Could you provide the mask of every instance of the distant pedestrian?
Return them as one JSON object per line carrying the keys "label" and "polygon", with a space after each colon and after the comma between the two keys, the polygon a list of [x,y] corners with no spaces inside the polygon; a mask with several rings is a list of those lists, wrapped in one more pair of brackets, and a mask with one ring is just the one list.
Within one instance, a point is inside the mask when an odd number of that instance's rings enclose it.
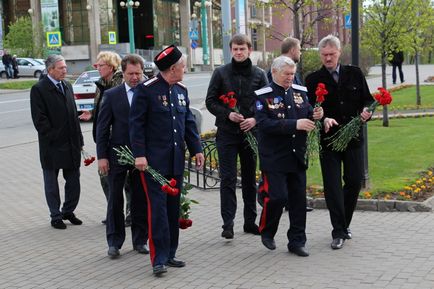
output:
{"label": "distant pedestrian", "polygon": [[4,53],[2,57],[2,62],[5,68],[7,79],[12,79],[13,77],[13,69],[12,58],[8,51],[6,50],[4,50]]}
{"label": "distant pedestrian", "polygon": [[[73,214],[78,204],[80,195],[80,171],[81,151],[84,144],[71,84],[67,81],[64,81],[67,71],[65,60],[62,56],[52,54],[46,60],[48,75],[34,85],[31,90],[30,97],[32,120],[38,133],[40,157],[44,180],[45,194],[51,217],[51,226],[57,229],[66,229],[66,226],[62,220],[68,220],[75,225],[81,225],[82,221]],[[59,190],[58,175],[61,168],[65,182],[65,197],[63,205],[60,211],[61,201]]]}
{"label": "distant pedestrian", "polygon": [[18,74],[19,74],[18,64],[17,60],[17,56],[15,55],[14,54],[12,58],[13,74],[13,78],[15,79],[19,78]]}
{"label": "distant pedestrian", "polygon": [[393,56],[390,62],[392,65],[392,76],[393,84],[396,84],[396,80],[397,76],[396,73],[396,69],[398,68],[400,80],[402,84],[404,81],[404,75],[402,69],[402,64],[404,60],[404,56],[402,51],[394,51],[393,50],[392,55]]}

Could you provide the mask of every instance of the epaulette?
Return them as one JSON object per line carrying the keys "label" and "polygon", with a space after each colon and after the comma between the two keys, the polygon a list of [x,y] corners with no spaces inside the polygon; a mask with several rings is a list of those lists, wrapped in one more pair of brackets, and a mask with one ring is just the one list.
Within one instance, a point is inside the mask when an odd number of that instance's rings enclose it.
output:
{"label": "epaulette", "polygon": [[295,84],[292,84],[292,88],[297,90],[307,92],[307,88],[308,87],[299,85]]}
{"label": "epaulette", "polygon": [[143,85],[148,87],[149,86],[150,86],[158,81],[158,78],[156,77],[154,77],[144,82]]}
{"label": "epaulette", "polygon": [[185,89],[187,89],[186,85],[181,82],[177,82],[177,84]]}
{"label": "epaulette", "polygon": [[268,86],[266,87],[265,87],[255,91],[255,94],[259,96],[260,95],[272,92],[274,90],[270,87]]}

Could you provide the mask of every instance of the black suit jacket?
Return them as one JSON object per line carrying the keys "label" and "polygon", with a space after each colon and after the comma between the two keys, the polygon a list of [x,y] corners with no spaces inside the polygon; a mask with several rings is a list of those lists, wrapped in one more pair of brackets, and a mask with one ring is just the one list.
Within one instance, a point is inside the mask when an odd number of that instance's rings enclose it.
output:
{"label": "black suit jacket", "polygon": [[[308,91],[309,102],[314,106],[316,99],[315,91],[319,83],[324,83],[328,92],[325,96],[325,100],[322,104],[324,111],[324,117],[333,118],[338,122],[339,126],[335,126],[326,134],[322,130],[321,139],[321,144],[323,149],[327,148],[329,141],[325,140],[328,137],[333,135],[339,128],[347,123],[353,118],[357,116],[362,112],[363,108],[368,106],[373,102],[373,98],[370,92],[365,78],[359,67],[348,65],[340,65],[339,78],[338,84],[336,83],[328,70],[324,66],[320,69],[307,76],[305,81]],[[358,139],[354,139],[349,143],[349,147],[357,147],[361,145],[363,140],[361,130]]]}
{"label": "black suit jacket", "polygon": [[81,154],[81,149],[83,145],[83,138],[78,117],[71,84],[63,80],[65,94],[62,94],[49,78],[47,75],[32,87],[30,94],[31,110],[33,123],[38,133],[40,156],[41,165],[43,169],[77,168],[80,166]]}
{"label": "black suit jacket", "polygon": [[96,135],[97,153],[98,159],[111,159],[110,156],[112,156],[116,153],[112,151],[113,147],[126,146],[130,147],[129,128],[129,118],[130,106],[126,91],[125,84],[121,84],[104,92],[104,97],[103,97],[99,113],[96,129]]}

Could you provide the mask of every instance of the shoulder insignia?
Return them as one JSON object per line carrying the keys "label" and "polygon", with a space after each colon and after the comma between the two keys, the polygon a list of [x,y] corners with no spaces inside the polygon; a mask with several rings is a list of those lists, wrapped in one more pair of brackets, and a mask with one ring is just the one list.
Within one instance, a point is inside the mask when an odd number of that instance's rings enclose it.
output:
{"label": "shoulder insignia", "polygon": [[158,78],[156,77],[154,77],[148,80],[143,83],[144,86],[149,86],[153,84],[157,81],[158,81]]}
{"label": "shoulder insignia", "polygon": [[268,87],[265,87],[255,91],[255,94],[259,96],[260,95],[272,92],[273,90],[270,86],[266,86]]}
{"label": "shoulder insignia", "polygon": [[186,85],[181,82],[177,82],[177,84],[185,89],[187,89]]}
{"label": "shoulder insignia", "polygon": [[307,92],[307,88],[308,87],[299,85],[295,84],[292,84],[292,88],[297,90]]}

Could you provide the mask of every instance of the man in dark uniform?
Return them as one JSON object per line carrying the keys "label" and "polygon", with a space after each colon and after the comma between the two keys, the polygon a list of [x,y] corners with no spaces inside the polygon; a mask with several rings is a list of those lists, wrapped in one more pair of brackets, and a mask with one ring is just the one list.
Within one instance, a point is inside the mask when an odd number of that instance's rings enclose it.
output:
{"label": "man in dark uniform", "polygon": [[[248,144],[245,133],[254,129],[256,122],[254,118],[254,108],[255,96],[254,91],[266,85],[267,81],[265,71],[253,65],[249,57],[252,50],[251,40],[245,35],[239,34],[233,36],[229,44],[231,49],[232,62],[216,69],[211,78],[206,98],[206,107],[216,118],[215,124],[217,128],[216,142],[219,160],[221,210],[223,222],[223,231],[221,236],[231,240],[234,236],[233,226],[237,207],[236,192],[237,170],[237,155],[239,155],[241,168],[242,195],[244,204],[244,232],[259,235],[258,227],[255,223],[256,217],[256,156]],[[234,92],[239,112],[230,109],[219,97]]]}
{"label": "man in dark uniform", "polygon": [[[79,169],[83,144],[83,138],[78,117],[71,84],[64,80],[67,72],[67,67],[64,58],[59,55],[49,55],[46,61],[48,74],[31,88],[30,99],[32,119],[35,127],[38,132],[40,159],[43,171],[45,194],[51,217],[51,226],[57,229],[63,229],[67,228],[62,220],[68,220],[75,225],[81,225],[82,221],[75,216],[74,211],[78,204],[80,193]],[[61,200],[59,190],[58,175],[61,168],[65,182],[65,200],[60,211]]]}
{"label": "man in dark uniform", "polygon": [[[312,105],[316,102],[315,91],[319,83],[324,83],[328,92],[322,105],[324,111],[323,130],[321,134],[321,149],[320,159],[326,203],[329,210],[331,221],[333,227],[331,248],[338,249],[343,247],[345,239],[351,239],[351,233],[349,228],[361,187],[363,174],[363,135],[361,130],[358,138],[351,141],[345,151],[341,152],[333,151],[329,145],[328,137],[332,136],[342,126],[349,122],[352,118],[360,116],[364,122],[369,120],[372,114],[366,108],[374,101],[370,92],[365,78],[360,68],[349,65],[340,65],[339,60],[341,52],[340,40],[336,37],[329,34],[319,42],[319,53],[323,65],[321,69],[310,74],[306,79],[309,100]],[[342,179],[345,184],[342,186]]]}
{"label": "man in dark uniform", "polygon": [[[130,111],[130,133],[131,145],[135,160],[135,167],[141,171],[145,171],[148,164],[168,179],[174,178],[177,182],[176,186],[181,192],[185,161],[185,143],[190,153],[196,160],[196,164],[198,168],[202,167],[204,160],[201,145],[194,118],[189,108],[189,101],[186,87],[180,82],[183,78],[185,66],[185,58],[175,45],[171,45],[159,53],[154,60],[160,72],[157,76],[138,86]],[[179,228],[180,195],[170,196],[163,192],[160,185],[149,173],[142,174],[142,183],[146,193],[148,208],[148,226],[150,255],[153,268],[153,273],[157,276],[167,272],[166,265],[172,267],[184,267],[186,263],[176,258],[176,251],[178,246]]]}
{"label": "man in dark uniform", "polygon": [[98,164],[99,171],[103,175],[108,175],[109,192],[108,196],[106,233],[108,246],[109,246],[108,254],[112,259],[120,255],[119,250],[122,246],[125,240],[125,226],[123,208],[124,201],[123,192],[126,177],[130,178],[129,183],[130,192],[131,224],[133,247],[137,252],[144,254],[149,253],[146,243],[147,239],[146,206],[145,195],[141,187],[139,175],[138,171],[134,167],[119,164],[116,153],[113,149],[122,146],[130,147],[130,141],[128,128],[130,107],[133,97],[135,87],[143,80],[143,68],[144,64],[142,59],[139,55],[129,54],[121,60],[124,83],[111,89],[105,91],[102,101],[97,122],[96,137]]}
{"label": "man in dark uniform", "polygon": [[289,241],[287,246],[289,251],[300,256],[309,256],[308,251],[305,246],[306,240],[305,228],[306,224],[306,173],[307,165],[305,159],[307,133],[315,128],[315,123],[311,119],[320,120],[323,114],[321,106],[312,110],[305,93],[307,88],[292,83],[296,72],[296,65],[289,57],[281,56],[274,60],[271,68],[272,72],[273,82],[264,88],[255,91],[258,97],[256,103],[256,118],[257,122],[260,165],[263,177],[265,195],[259,228],[263,245],[272,251],[276,248],[274,237],[277,231],[279,222],[284,206],[288,204],[290,225],[287,235]]}

